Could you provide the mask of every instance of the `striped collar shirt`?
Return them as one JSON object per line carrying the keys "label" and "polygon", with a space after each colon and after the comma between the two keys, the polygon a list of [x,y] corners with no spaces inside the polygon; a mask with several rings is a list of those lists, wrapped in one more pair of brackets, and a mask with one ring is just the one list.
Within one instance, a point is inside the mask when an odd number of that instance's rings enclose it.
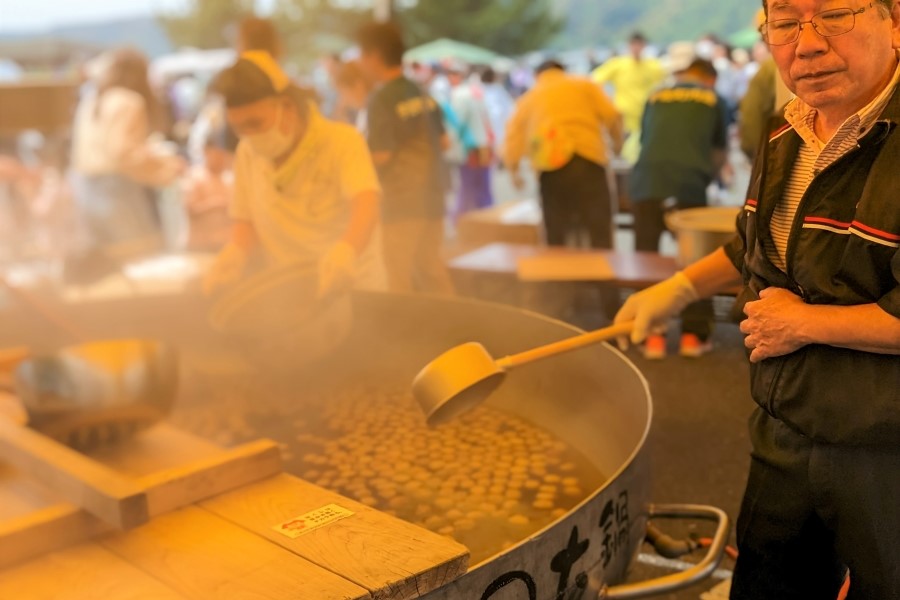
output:
{"label": "striped collar shirt", "polygon": [[770,225],[773,245],[766,249],[768,258],[782,270],[786,270],[786,257],[791,229],[802,198],[813,179],[829,166],[858,145],[858,141],[869,131],[885,108],[900,80],[900,65],[897,66],[892,80],[879,95],[860,111],[848,118],[827,143],[821,141],[815,133],[814,126],[817,111],[796,97],[785,109],[785,118],[802,140],[792,171],[785,188],[784,194],[774,211]]}

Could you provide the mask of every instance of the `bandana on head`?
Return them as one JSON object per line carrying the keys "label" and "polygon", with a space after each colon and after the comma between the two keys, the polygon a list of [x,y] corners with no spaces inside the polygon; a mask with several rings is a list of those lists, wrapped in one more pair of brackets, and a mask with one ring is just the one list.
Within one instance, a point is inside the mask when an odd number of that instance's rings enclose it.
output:
{"label": "bandana on head", "polygon": [[268,52],[255,50],[243,52],[239,58],[249,61],[262,71],[270,81],[274,90],[278,93],[284,92],[290,85],[291,81],[275,60]]}

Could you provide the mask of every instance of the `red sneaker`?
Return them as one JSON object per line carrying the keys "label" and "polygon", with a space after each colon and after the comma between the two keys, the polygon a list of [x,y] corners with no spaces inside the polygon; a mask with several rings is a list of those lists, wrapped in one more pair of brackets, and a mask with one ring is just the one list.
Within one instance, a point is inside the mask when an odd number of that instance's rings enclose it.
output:
{"label": "red sneaker", "polygon": [[645,341],[643,347],[643,354],[646,359],[651,360],[660,360],[665,358],[667,352],[666,343],[666,337],[663,335],[649,335]]}
{"label": "red sneaker", "polygon": [[708,340],[702,342],[696,334],[689,333],[685,333],[681,335],[680,346],[680,355],[683,357],[694,358],[698,358],[710,351],[712,348],[712,342]]}

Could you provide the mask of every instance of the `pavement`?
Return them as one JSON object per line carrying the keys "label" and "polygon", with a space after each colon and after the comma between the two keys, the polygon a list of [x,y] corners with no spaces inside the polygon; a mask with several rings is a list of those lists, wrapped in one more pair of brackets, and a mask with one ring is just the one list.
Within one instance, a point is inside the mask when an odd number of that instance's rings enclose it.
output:
{"label": "pavement", "polygon": [[[744,353],[741,333],[735,324],[719,323],[713,338],[715,346],[712,352],[699,359],[677,357],[677,332],[669,333],[670,356],[660,361],[647,361],[633,348],[628,354],[649,381],[654,404],[654,413],[650,442],[652,462],[652,498],[654,502],[693,503],[714,505],[726,511],[733,523],[737,516],[749,466],[749,442],[746,422],[755,405],[749,395],[748,364]],[[659,597],[671,600],[695,600],[722,581],[711,580],[676,593]],[[638,564],[631,576],[634,581],[670,573],[667,569]],[[689,534],[694,528],[659,523],[665,530],[676,536]],[[733,569],[733,562],[726,557],[720,567],[724,570]],[[717,593],[709,598],[727,597]],[[645,552],[652,555],[652,550],[645,546]],[[696,560],[700,557],[688,557],[684,560]]]}

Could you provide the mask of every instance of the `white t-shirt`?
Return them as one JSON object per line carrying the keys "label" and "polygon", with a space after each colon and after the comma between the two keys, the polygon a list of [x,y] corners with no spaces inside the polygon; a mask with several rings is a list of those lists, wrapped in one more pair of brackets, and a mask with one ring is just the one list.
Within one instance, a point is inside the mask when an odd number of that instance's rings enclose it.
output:
{"label": "white t-shirt", "polygon": [[[238,145],[235,162],[235,190],[230,212],[232,218],[252,223],[270,263],[277,264],[307,260],[316,261],[342,238],[349,223],[354,198],[365,192],[380,192],[380,185],[365,140],[352,126],[327,120],[310,108],[308,129],[300,144],[306,156],[287,184],[278,189],[275,183],[275,170],[269,160],[254,153],[250,146],[243,142]],[[381,230],[379,222],[367,247],[357,259],[357,288],[384,290],[386,285],[381,246]]]}

